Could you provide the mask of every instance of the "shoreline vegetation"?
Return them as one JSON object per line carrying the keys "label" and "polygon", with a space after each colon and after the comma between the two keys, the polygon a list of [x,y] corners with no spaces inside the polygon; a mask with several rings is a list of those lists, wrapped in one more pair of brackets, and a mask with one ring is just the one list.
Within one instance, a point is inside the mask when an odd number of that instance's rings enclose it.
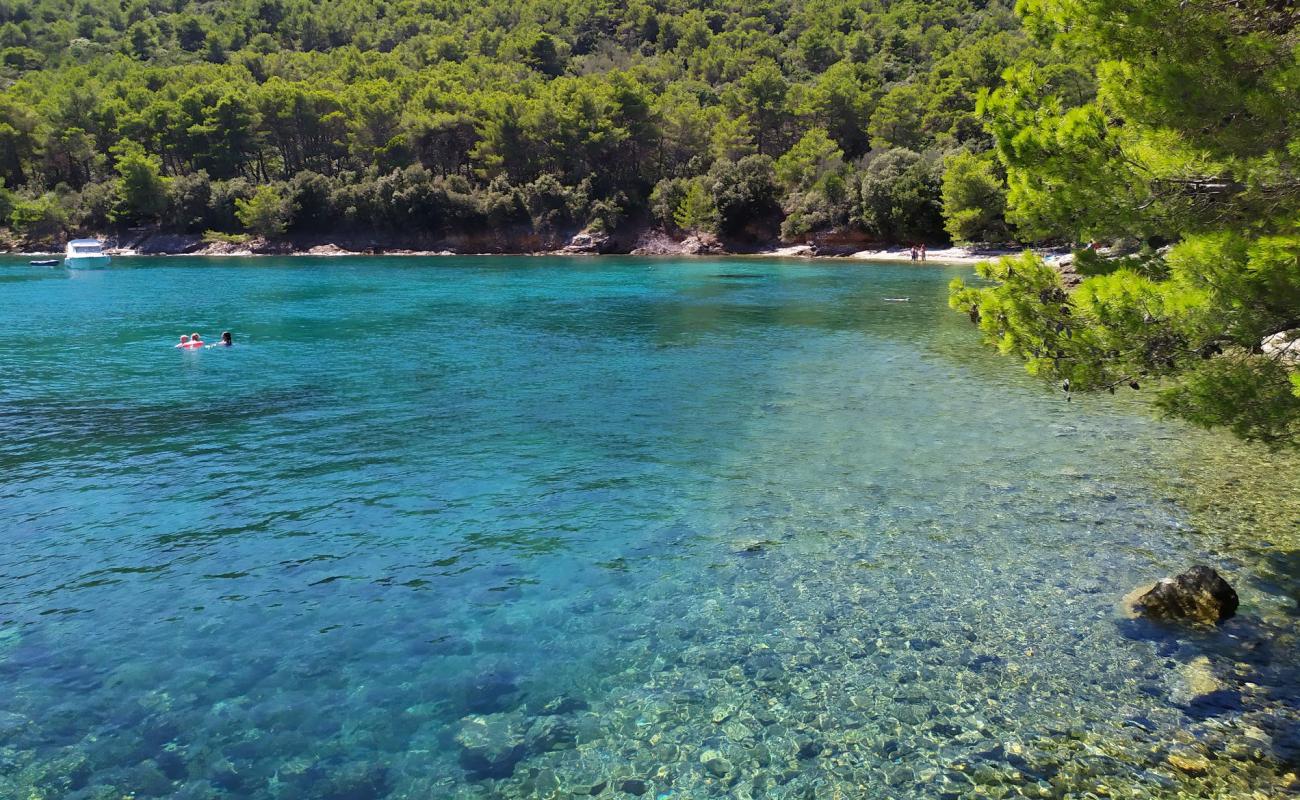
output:
{"label": "shoreline vegetation", "polygon": [[[247,240],[287,241],[283,253],[331,244],[343,250],[495,253],[588,252],[764,252],[774,242],[848,255],[880,242],[1016,241],[1005,213],[1007,192],[977,105],[1021,55],[1050,65],[1060,59],[1023,32],[1009,0],[804,1],[767,7],[703,2],[594,4],[573,1],[395,6],[384,0],[349,0],[329,12],[295,0],[122,7],[94,0],[65,9],[59,0],[33,0],[0,11],[0,246],[13,250],[48,249],[67,238],[95,234],[130,245],[140,231],[162,232],[186,243],[155,252],[263,252]],[[626,232],[665,231],[646,242],[626,241]]]}
{"label": "shoreline vegetation", "polygon": [[1112,242],[1124,236],[1137,245],[1126,252],[1080,250],[1072,262],[1077,281],[1032,255],[979,266],[980,284],[952,282],[949,306],[976,322],[986,343],[1023,360],[1030,372],[1058,384],[1066,393],[1153,389],[1160,410],[1203,427],[1222,428],[1275,449],[1300,447],[1300,136],[1300,17],[1294,3],[1157,0],[1138,4],[1087,0],[1075,3],[1021,3],[1022,22],[1060,53],[1074,53],[1091,90],[1082,93],[1030,60],[1004,72],[1002,85],[981,98],[980,107],[1006,175],[1006,214],[1022,238]]}

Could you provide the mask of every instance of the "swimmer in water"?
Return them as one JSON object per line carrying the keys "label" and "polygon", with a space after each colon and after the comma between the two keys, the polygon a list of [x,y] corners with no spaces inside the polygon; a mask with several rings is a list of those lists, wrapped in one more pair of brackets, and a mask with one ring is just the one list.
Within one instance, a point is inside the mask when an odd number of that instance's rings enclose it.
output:
{"label": "swimmer in water", "polygon": [[201,335],[197,332],[191,334],[191,345],[197,347],[203,347],[205,343],[201,339]]}
{"label": "swimmer in water", "polygon": [[180,340],[179,344],[175,345],[176,348],[185,349],[188,345],[191,338],[187,335],[183,334],[180,336]]}
{"label": "swimmer in water", "polygon": [[232,334],[228,331],[223,331],[221,335],[220,340],[216,345],[210,345],[213,346],[223,346],[228,347],[233,346]]}

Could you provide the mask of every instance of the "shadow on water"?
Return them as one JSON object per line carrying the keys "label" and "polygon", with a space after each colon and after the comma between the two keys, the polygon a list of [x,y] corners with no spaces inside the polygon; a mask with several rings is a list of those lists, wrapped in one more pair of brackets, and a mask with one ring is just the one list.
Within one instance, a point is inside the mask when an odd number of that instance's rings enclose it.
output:
{"label": "shadow on water", "polygon": [[[1151,622],[1139,619],[1126,619],[1118,623],[1122,636],[1154,645],[1158,657],[1177,663],[1182,680],[1165,690],[1170,700],[1197,728],[1202,744],[1212,752],[1229,745],[1241,757],[1243,741],[1259,749],[1262,758],[1273,761],[1284,771],[1300,767],[1300,720],[1295,713],[1300,707],[1300,661],[1296,661],[1297,637],[1295,624],[1278,625],[1256,614],[1244,614],[1213,628]],[[1232,741],[1228,733],[1245,734]]]}
{"label": "shadow on water", "polygon": [[[480,315],[504,328],[546,332],[561,336],[606,340],[651,341],[660,346],[692,345],[729,336],[759,335],[781,327],[857,333],[885,340],[905,340],[928,346],[930,338],[917,335],[924,326],[953,327],[953,315],[946,306],[946,283],[951,271],[935,271],[926,282],[917,285],[915,275],[882,266],[880,282],[863,282],[854,273],[799,265],[752,272],[688,274],[680,280],[661,279],[649,282],[647,291],[605,293],[600,285],[574,292],[572,299],[539,303],[524,291],[498,306],[477,310]],[[884,298],[904,293],[913,296],[910,304],[889,303]]]}
{"label": "shadow on water", "polygon": [[1192,432],[1169,442],[1159,456],[1168,465],[1160,474],[1168,476],[1165,490],[1189,510],[1192,527],[1185,535],[1198,544],[1201,562],[1215,565],[1235,587],[1243,600],[1237,616],[1215,627],[1185,626],[1134,619],[1119,621],[1121,635],[1155,645],[1157,655],[1177,663],[1184,681],[1171,688],[1171,699],[1196,726],[1205,748],[1211,753],[1227,748],[1228,762],[1255,759],[1275,762],[1281,772],[1300,768],[1300,527],[1300,501],[1291,476],[1300,475],[1300,454],[1272,452],[1233,440],[1227,434]]}
{"label": "shadow on water", "polygon": [[13,283],[19,283],[48,280],[49,276],[45,274],[34,273],[32,274],[14,274],[0,275],[0,284]]}
{"label": "shadow on water", "polygon": [[329,390],[319,386],[304,386],[268,390],[244,395],[219,397],[199,407],[181,410],[172,401],[70,400],[55,398],[23,398],[0,405],[0,435],[6,442],[0,449],[0,460],[13,459],[28,462],[33,451],[44,447],[64,458],[90,452],[102,456],[108,450],[146,445],[153,447],[173,440],[193,437],[195,429],[217,430],[319,406],[329,395]]}

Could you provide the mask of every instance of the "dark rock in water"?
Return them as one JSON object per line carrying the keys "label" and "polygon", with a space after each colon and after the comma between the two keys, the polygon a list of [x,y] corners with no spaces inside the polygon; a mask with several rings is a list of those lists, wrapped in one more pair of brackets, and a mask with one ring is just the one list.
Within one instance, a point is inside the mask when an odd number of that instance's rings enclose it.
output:
{"label": "dark rock in water", "polygon": [[780,657],[770,651],[761,651],[746,658],[743,665],[744,675],[758,681],[767,682],[778,680],[783,677],[784,669]]}
{"label": "dark rock in water", "polygon": [[526,751],[524,716],[517,713],[465,717],[455,738],[461,749],[459,760],[461,764],[472,776],[480,778],[504,778],[512,775],[516,764],[524,757]]}
{"label": "dark rock in water", "polygon": [[186,762],[179,749],[172,748],[159,751],[154,760],[159,768],[168,779],[174,781],[181,781],[187,777],[188,771]]}
{"label": "dark rock in water", "polygon": [[[81,751],[68,748],[45,764],[43,769],[37,772],[37,783],[47,794],[41,795],[63,797],[86,786],[93,773],[93,766],[86,754]],[[38,796],[35,791],[32,796]]]}
{"label": "dark rock in water", "polygon": [[967,669],[973,672],[980,672],[990,668],[1001,668],[1005,662],[1001,657],[986,654],[973,657],[966,665]]}
{"label": "dark rock in water", "polygon": [[152,715],[141,722],[134,728],[146,747],[156,749],[173,740],[181,735],[181,730],[173,720],[159,715]]}
{"label": "dark rock in water", "polygon": [[751,555],[764,553],[779,544],[775,541],[771,540],[757,540],[742,541],[736,545],[736,552],[743,555]]}
{"label": "dark rock in water", "polygon": [[595,778],[588,778],[584,779],[574,779],[567,787],[571,796],[578,796],[588,795],[593,796],[599,795],[607,787],[608,781]]}
{"label": "dark rock in water", "polygon": [[146,236],[134,245],[136,252],[142,255],[177,254],[194,252],[202,247],[204,243],[201,236],[186,234],[152,234]]}
{"label": "dark rock in water", "polygon": [[538,707],[530,702],[529,712],[535,715],[554,715],[567,714],[588,709],[589,705],[585,699],[570,695],[559,695]]}
{"label": "dark rock in water", "polygon": [[1156,724],[1148,717],[1138,715],[1125,719],[1124,724],[1138,729],[1148,733],[1153,733],[1156,729]]}
{"label": "dark rock in water", "polygon": [[0,738],[9,739],[15,736],[21,731],[29,725],[31,721],[26,717],[16,713],[0,710]]}
{"label": "dark rock in water", "polygon": [[1243,698],[1240,692],[1232,689],[1221,689],[1197,696],[1189,701],[1185,709],[1187,714],[1194,719],[1204,719],[1214,716],[1225,715],[1240,712],[1243,708]]}
{"label": "dark rock in water", "polygon": [[929,729],[937,735],[946,738],[954,738],[962,733],[963,729],[959,726],[945,722],[938,722]]}
{"label": "dark rock in water", "polygon": [[577,738],[577,731],[569,721],[559,716],[546,716],[538,719],[529,727],[525,739],[526,748],[530,753],[541,753],[570,748],[576,744]]}
{"label": "dark rock in water", "polygon": [[249,793],[251,788],[248,783],[251,776],[241,772],[227,759],[223,758],[208,767],[208,779],[215,786],[233,795],[237,796]]}
{"label": "dark rock in water", "polygon": [[172,791],[169,800],[217,800],[226,796],[206,781],[196,780],[187,783]]}
{"label": "dark rock in water", "polygon": [[824,749],[823,745],[810,737],[802,736],[797,738],[796,743],[798,747],[798,759],[810,759],[821,755]]}
{"label": "dark rock in water", "polygon": [[332,772],[320,788],[321,792],[320,797],[324,800],[367,800],[387,796],[390,790],[387,767],[377,763],[351,762],[330,771]]}
{"label": "dark rock in water", "polygon": [[622,792],[638,796],[645,794],[648,789],[648,785],[644,780],[638,779],[627,779],[622,782],[619,787]]}
{"label": "dark rock in water", "polygon": [[512,706],[518,687],[512,674],[505,671],[490,671],[477,675],[463,687],[463,706],[467,712],[479,714],[487,714],[505,710]]}
{"label": "dark rock in water", "polygon": [[1133,610],[1148,618],[1160,620],[1191,621],[1206,624],[1216,624],[1234,616],[1239,604],[1238,594],[1216,571],[1206,566],[1198,565],[1175,577],[1163,579],[1135,600]]}

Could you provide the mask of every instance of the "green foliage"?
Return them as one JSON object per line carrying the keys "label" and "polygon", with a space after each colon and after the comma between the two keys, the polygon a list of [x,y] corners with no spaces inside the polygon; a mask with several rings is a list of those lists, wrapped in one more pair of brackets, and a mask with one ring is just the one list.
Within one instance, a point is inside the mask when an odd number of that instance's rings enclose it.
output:
{"label": "green foliage", "polygon": [[20,197],[14,202],[10,215],[10,224],[14,232],[33,243],[47,244],[63,235],[68,228],[69,220],[63,201],[53,193],[46,193],[35,197]]}
{"label": "green foliage", "polygon": [[1059,272],[1033,255],[980,265],[979,275],[994,285],[973,287],[954,280],[949,304],[977,320],[986,339],[1004,352],[1024,359],[1031,373],[1063,381],[1070,391],[1137,389],[1150,380],[1160,381],[1159,405],[1165,410],[1206,426],[1225,426],[1244,437],[1273,445],[1294,444],[1300,431],[1300,399],[1292,382],[1298,372],[1294,363],[1258,350],[1263,336],[1300,326],[1300,236],[1277,236],[1254,240],[1228,233],[1190,235],[1162,259],[1147,253],[1126,259],[1123,266],[1085,278],[1073,292],[1067,292]]}
{"label": "green foliage", "polygon": [[242,226],[254,234],[268,238],[282,235],[286,229],[293,212],[292,202],[282,190],[273,185],[263,185],[248,199],[235,199],[236,216]]}
{"label": "green foliage", "polygon": [[1065,380],[1072,391],[1159,383],[1159,407],[1201,425],[1227,427],[1239,435],[1277,446],[1300,444],[1300,365],[1286,354],[1262,348],[1273,334],[1300,328],[1300,53],[1293,44],[1297,23],[1290,5],[1254,0],[1226,4],[1208,0],[1155,0],[1138,4],[1114,0],[1028,1],[1022,5],[1028,27],[1051,44],[1030,54],[982,104],[1008,176],[1007,217],[1028,235],[1076,239],[1133,237],[1176,243],[1161,255],[1150,248],[1119,259],[1084,251],[1076,255],[1080,284],[1068,293],[1056,270],[1028,256],[980,269],[992,286],[953,285],[952,306],[976,317],[987,339],[1026,360],[1031,372]]}
{"label": "green foliage", "polygon": [[18,70],[38,69],[44,64],[45,60],[44,56],[38,52],[28,47],[7,47],[0,51],[0,62],[9,67]]}
{"label": "green foliage", "polygon": [[676,226],[676,216],[691,186],[691,181],[683,178],[666,178],[656,185],[650,196],[650,210],[652,217],[657,224],[666,228]]}
{"label": "green foliage", "polygon": [[851,211],[848,188],[849,171],[842,151],[823,129],[815,128],[810,131],[775,163],[776,179],[785,192],[783,211],[785,215],[781,230],[782,239],[791,240],[814,230],[842,227],[848,221]]}
{"label": "green foliage", "polygon": [[940,195],[941,167],[938,161],[905,149],[893,149],[875,155],[869,162],[861,177],[856,217],[866,231],[885,241],[903,242],[941,240],[944,234]]}
{"label": "green foliage", "polygon": [[117,187],[110,182],[86,184],[80,192],[66,197],[65,204],[72,209],[70,213],[70,226],[79,230],[101,231],[110,229],[114,221],[114,212],[118,199]]}
{"label": "green foliage", "polygon": [[[587,211],[586,196],[580,187],[567,187],[552,175],[542,175],[533,182],[522,187],[523,198],[530,215],[533,229],[538,232],[556,232],[567,231],[579,226]],[[613,227],[617,222],[613,207],[604,207],[594,212],[602,218],[603,224],[608,223]]]}
{"label": "green foliage", "polygon": [[167,181],[161,176],[161,160],[144,152],[138,145],[124,143],[119,149],[117,169],[120,176],[116,189],[116,202],[111,213],[112,220],[130,222],[154,221],[168,208],[168,196]]}
{"label": "green foliage", "polygon": [[686,231],[699,231],[716,232],[719,222],[718,210],[708,188],[705,180],[697,178],[687,182],[685,190],[675,208],[672,218],[677,227]]}
{"label": "green foliage", "polygon": [[960,151],[946,161],[942,184],[942,200],[945,229],[955,242],[1003,242],[1011,237],[1005,220],[1006,196],[1003,179],[998,176],[994,160],[986,154],[976,155]]}
{"label": "green foliage", "polygon": [[713,206],[717,213],[717,230],[723,235],[746,238],[764,238],[770,235],[779,222],[780,212],[773,160],[766,156],[755,155],[745,157],[738,162],[722,161],[715,163],[708,176]]}
{"label": "green foliage", "polygon": [[205,230],[209,223],[209,211],[212,199],[212,188],[210,180],[205,170],[172,178],[167,185],[167,213],[166,222],[172,227],[178,230],[188,232]]}
{"label": "green foliage", "polygon": [[241,224],[236,216],[236,205],[238,201],[250,198],[254,192],[254,186],[246,179],[240,178],[227,181],[217,181],[210,184],[210,198],[207,217],[214,230],[232,231]]}
{"label": "green foliage", "polygon": [[1088,247],[1073,252],[1073,271],[1082,276],[1105,275],[1124,269],[1155,280],[1161,280],[1169,277],[1169,265],[1164,254],[1145,244],[1136,252],[1125,255],[1104,255],[1099,251]]}
{"label": "green foliage", "polygon": [[229,233],[212,230],[206,230],[203,235],[202,238],[205,243],[222,243],[227,244],[242,245],[250,243],[253,237],[248,234]]}
{"label": "green foliage", "polygon": [[1156,401],[1166,413],[1182,417],[1205,428],[1225,427],[1241,438],[1260,441],[1276,446],[1295,443],[1300,437],[1300,374],[1274,361],[1237,352],[1206,361],[1181,376],[1178,384],[1160,395]]}
{"label": "green foliage", "polygon": [[[299,0],[213,4],[188,0],[125,7],[109,0],[24,0],[0,10],[0,175],[11,189],[35,198],[66,183],[69,225],[90,225],[105,194],[117,194],[111,224],[157,221],[172,230],[236,229],[235,200],[253,197],[252,187],[286,182],[281,193],[299,206],[290,231],[377,227],[417,234],[462,232],[503,221],[549,231],[641,219],[675,220],[684,195],[668,205],[650,200],[654,187],[674,178],[694,182],[691,226],[756,235],[775,232],[786,215],[790,232],[851,224],[860,171],[855,165],[876,140],[926,153],[988,149],[987,135],[971,123],[979,94],[1025,45],[1006,0],[867,3],[860,0],[797,0],[785,5],[697,2],[606,4],[574,0],[400,4],[371,0],[345,0],[325,7]],[[777,160],[814,143],[846,164],[809,182],[790,178],[755,182],[754,155]],[[740,187],[720,186],[716,178],[742,166]]]}
{"label": "green foliage", "polygon": [[9,220],[14,210],[16,198],[13,192],[4,186],[4,181],[0,178],[0,220]]}
{"label": "green foliage", "polygon": [[922,126],[924,108],[928,93],[926,87],[918,83],[905,83],[897,86],[884,96],[872,115],[869,127],[872,147],[881,149],[898,148],[913,150],[918,149],[923,145],[925,138]]}
{"label": "green foliage", "polygon": [[788,192],[801,192],[814,191],[841,193],[846,173],[846,167],[842,150],[828,135],[824,129],[816,128],[810,130],[787,152],[775,162],[775,174],[777,182]]}

